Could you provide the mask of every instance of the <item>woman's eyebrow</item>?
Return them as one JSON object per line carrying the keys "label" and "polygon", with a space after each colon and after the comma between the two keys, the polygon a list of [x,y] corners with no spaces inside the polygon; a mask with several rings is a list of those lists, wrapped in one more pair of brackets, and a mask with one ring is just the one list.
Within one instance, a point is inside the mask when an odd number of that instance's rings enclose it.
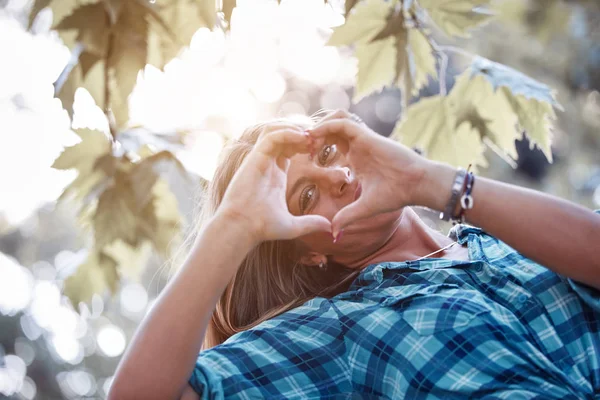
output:
{"label": "woman's eyebrow", "polygon": [[304,176],[300,178],[299,178],[294,184],[291,189],[288,193],[286,197],[286,201],[289,205],[290,200],[293,195],[298,189],[300,187],[304,184],[308,182],[308,177]]}

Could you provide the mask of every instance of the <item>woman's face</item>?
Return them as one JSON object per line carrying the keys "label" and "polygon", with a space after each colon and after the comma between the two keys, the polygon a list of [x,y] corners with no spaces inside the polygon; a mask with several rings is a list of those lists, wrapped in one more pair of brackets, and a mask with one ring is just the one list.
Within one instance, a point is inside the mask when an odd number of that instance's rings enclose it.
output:
{"label": "woman's face", "polygon": [[[347,161],[341,144],[330,141],[318,150],[312,160],[305,154],[297,154],[291,158],[287,178],[287,202],[289,210],[293,215],[317,214],[325,217],[331,221],[335,214],[344,207],[357,199],[360,194],[360,183],[356,178]],[[310,251],[332,256],[339,261],[349,261],[361,259],[371,254],[382,246],[391,236],[397,226],[397,222],[401,215],[402,211],[396,211],[359,221],[345,228],[343,235],[337,243],[333,243],[331,234],[323,232],[315,233],[304,236],[298,239],[307,246]]]}

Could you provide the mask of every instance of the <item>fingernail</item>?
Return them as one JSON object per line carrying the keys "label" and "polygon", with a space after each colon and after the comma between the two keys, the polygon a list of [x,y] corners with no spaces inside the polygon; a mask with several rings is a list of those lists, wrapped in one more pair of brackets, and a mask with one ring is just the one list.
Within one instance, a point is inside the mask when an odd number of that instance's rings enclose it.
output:
{"label": "fingernail", "polygon": [[333,234],[333,243],[337,243],[341,238],[343,233],[343,230],[340,230],[337,234]]}

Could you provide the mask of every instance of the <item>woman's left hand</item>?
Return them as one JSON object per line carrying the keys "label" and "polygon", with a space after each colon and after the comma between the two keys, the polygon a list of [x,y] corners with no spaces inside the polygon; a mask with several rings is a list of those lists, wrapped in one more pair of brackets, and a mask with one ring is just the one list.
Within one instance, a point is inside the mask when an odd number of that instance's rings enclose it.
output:
{"label": "woman's left hand", "polygon": [[254,243],[270,240],[291,239],[317,231],[331,232],[331,223],[326,217],[315,215],[295,216],[290,213],[286,201],[287,172],[290,162],[289,158],[298,153],[309,153],[309,136],[297,126],[278,126],[272,131],[263,133],[234,176],[227,189],[217,212],[217,216],[223,216],[232,221],[250,235]]}
{"label": "woman's left hand", "polygon": [[373,131],[346,111],[339,110],[326,118],[308,131],[316,149],[331,135],[337,140],[362,188],[362,193],[356,201],[343,208],[333,217],[332,224],[333,235],[336,240],[340,231],[353,222],[382,213],[396,210],[409,205],[420,205],[420,188],[431,162],[404,145],[384,137]]}

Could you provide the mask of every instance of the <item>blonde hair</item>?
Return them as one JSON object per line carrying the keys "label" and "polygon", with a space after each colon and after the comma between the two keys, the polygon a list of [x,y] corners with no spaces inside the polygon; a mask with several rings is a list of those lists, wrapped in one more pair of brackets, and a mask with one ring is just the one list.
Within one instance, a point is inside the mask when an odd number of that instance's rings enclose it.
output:
{"label": "blonde hair", "polygon": [[[219,300],[209,322],[202,349],[207,349],[222,343],[233,335],[251,328],[262,322],[299,306],[309,300],[319,296],[329,298],[345,291],[360,272],[330,261],[325,271],[313,266],[301,265],[300,260],[303,250],[297,241],[292,240],[265,241],[250,251],[227,286]],[[212,181],[205,183],[199,204],[200,214],[195,232],[199,232],[204,224],[215,214],[230,182],[245,158],[252,149],[265,127],[273,124],[290,123],[304,127],[314,122],[319,116],[313,116],[311,120],[305,117],[303,121],[290,119],[279,119],[259,124],[247,129],[239,139],[233,140],[225,146],[221,154],[219,163]]]}

